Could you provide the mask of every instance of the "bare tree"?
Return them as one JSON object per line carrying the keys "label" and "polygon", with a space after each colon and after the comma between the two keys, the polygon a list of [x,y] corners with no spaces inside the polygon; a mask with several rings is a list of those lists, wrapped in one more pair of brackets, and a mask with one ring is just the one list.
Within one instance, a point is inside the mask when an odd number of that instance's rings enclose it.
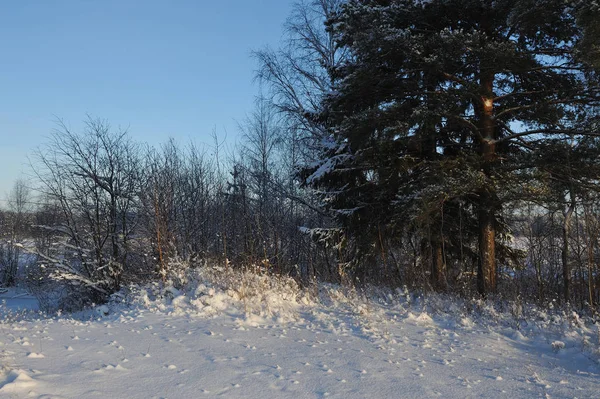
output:
{"label": "bare tree", "polygon": [[207,254],[211,245],[212,230],[213,225],[211,221],[217,217],[210,206],[214,192],[214,167],[205,155],[205,151],[192,143],[183,151],[174,140],[170,140],[159,149],[148,148],[144,162],[145,177],[140,195],[142,202],[142,208],[145,219],[146,232],[152,244],[152,249],[158,262],[157,272],[165,279],[169,275],[169,260],[176,257],[188,259]]}
{"label": "bare tree", "polygon": [[33,167],[40,184],[40,192],[59,207],[62,215],[60,224],[44,227],[62,235],[61,246],[56,246],[52,254],[39,254],[55,279],[67,282],[73,287],[78,287],[89,292],[89,300],[100,300],[119,288],[125,265],[129,255],[132,236],[136,222],[137,197],[139,190],[139,149],[128,137],[126,131],[115,131],[103,120],[88,118],[83,134],[77,134],[71,131],[64,122],[59,121],[57,130],[52,134],[50,142],[35,154],[36,162]]}
{"label": "bare tree", "polygon": [[284,115],[288,130],[296,140],[302,141],[307,161],[316,156],[314,144],[328,138],[322,122],[317,119],[323,97],[330,94],[333,87],[332,72],[341,65],[348,55],[344,48],[338,46],[334,37],[326,28],[325,24],[340,8],[345,0],[303,0],[294,4],[293,10],[285,26],[285,37],[283,46],[279,50],[266,49],[253,53],[259,65],[256,78],[267,87],[270,100],[273,106]]}
{"label": "bare tree", "polygon": [[[335,71],[350,57],[345,48],[339,46],[335,38],[325,25],[340,9],[345,0],[302,0],[294,4],[293,10],[284,27],[284,42],[277,51],[269,48],[253,53],[259,65],[256,77],[266,90],[265,94],[271,106],[278,112],[284,154],[278,167],[287,170],[287,177],[273,189],[286,200],[288,221],[295,221],[287,224],[290,249],[296,247],[292,262],[297,263],[301,275],[308,276],[309,268],[314,276],[317,272],[316,264],[324,262],[326,270],[335,269],[335,260],[330,258],[331,252],[323,242],[310,244],[298,236],[300,226],[318,225],[324,227],[330,225],[329,219],[319,208],[313,192],[309,190],[298,191],[297,173],[305,166],[312,164],[321,157],[322,144],[332,142],[325,123],[320,117],[322,100],[332,92],[335,81]],[[310,251],[321,255],[314,257],[302,256],[299,251]],[[329,278],[336,273],[323,272],[322,276]]]}
{"label": "bare tree", "polygon": [[12,189],[7,198],[8,209],[4,216],[2,239],[0,242],[0,284],[7,286],[12,286],[16,285],[18,279],[19,269],[22,259],[22,254],[20,243],[26,236],[30,226],[30,205],[31,197],[30,190],[23,179],[19,179],[15,181]]}

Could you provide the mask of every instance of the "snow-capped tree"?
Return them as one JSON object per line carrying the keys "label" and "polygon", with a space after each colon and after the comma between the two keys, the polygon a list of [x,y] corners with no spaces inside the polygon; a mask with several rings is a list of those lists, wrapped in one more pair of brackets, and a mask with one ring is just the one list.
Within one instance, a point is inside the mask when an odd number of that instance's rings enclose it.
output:
{"label": "snow-capped tree", "polygon": [[[600,12],[594,2],[553,0],[354,0],[348,2],[328,23],[338,45],[351,53],[346,61],[331,72],[338,82],[324,105],[320,121],[329,129],[336,145],[328,145],[329,156],[308,171],[307,182],[324,192],[324,199],[356,246],[356,259],[374,250],[383,251],[382,238],[400,237],[406,226],[415,226],[428,238],[435,281],[444,277],[446,263],[453,251],[463,253],[471,248],[478,265],[477,274],[478,290],[483,295],[496,291],[498,259],[507,261],[515,255],[507,244],[507,231],[502,216],[510,201],[529,199],[533,193],[536,161],[543,154],[548,143],[599,135],[596,125],[587,122],[600,106],[600,82],[598,74],[584,49],[597,52],[599,37],[590,33],[595,29],[589,18],[598,20]],[[456,243],[458,219],[475,241]]]}

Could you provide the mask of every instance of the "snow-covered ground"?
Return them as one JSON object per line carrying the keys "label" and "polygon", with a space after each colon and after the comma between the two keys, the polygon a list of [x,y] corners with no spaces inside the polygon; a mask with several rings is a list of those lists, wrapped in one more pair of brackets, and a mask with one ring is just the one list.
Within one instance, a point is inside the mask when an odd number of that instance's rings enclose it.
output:
{"label": "snow-covered ground", "polygon": [[271,283],[265,276],[226,290],[218,284],[193,283],[185,290],[155,287],[135,290],[116,303],[73,316],[48,318],[10,317],[0,324],[0,398],[193,398],[206,397],[283,398],[431,398],[583,398],[600,397],[600,371],[597,359],[598,331],[582,324],[576,315],[550,316],[540,311],[538,320],[529,323],[514,316],[513,321],[484,304],[480,310],[471,312],[458,302],[446,303],[442,297],[432,300],[403,293],[362,296],[349,294],[340,288],[322,285],[310,294],[302,293],[286,283]]}
{"label": "snow-covered ground", "polygon": [[8,310],[12,312],[26,311],[33,311],[38,310],[39,306],[36,298],[30,294],[25,289],[19,288],[0,288],[0,317],[2,317],[2,310]]}

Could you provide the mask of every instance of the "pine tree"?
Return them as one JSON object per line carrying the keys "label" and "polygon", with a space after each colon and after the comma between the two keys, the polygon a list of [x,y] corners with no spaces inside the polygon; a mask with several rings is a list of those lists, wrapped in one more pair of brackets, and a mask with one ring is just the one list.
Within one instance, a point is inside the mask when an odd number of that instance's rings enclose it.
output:
{"label": "pine tree", "polygon": [[[318,165],[306,171],[307,181],[323,191],[325,200],[356,245],[355,259],[358,263],[373,247],[378,230],[385,225],[388,236],[401,236],[404,227],[424,218],[433,236],[429,238],[432,255],[451,242],[452,226],[441,227],[445,209],[461,206],[470,212],[467,230],[477,231],[478,292],[485,295],[496,290],[497,260],[508,259],[514,254],[508,244],[503,214],[507,203],[528,198],[527,186],[533,184],[536,163],[547,143],[596,135],[597,131],[593,124],[583,122],[600,106],[600,79],[584,49],[597,49],[599,38],[592,34],[595,25],[590,22],[590,15],[600,16],[599,9],[585,1],[540,0],[354,0],[345,5],[340,13],[327,23],[341,46],[347,49],[351,55],[343,65],[332,72],[337,83],[335,90],[325,102],[321,118],[337,145],[324,148],[325,157]],[[445,262],[432,260],[432,272],[443,271]]]}

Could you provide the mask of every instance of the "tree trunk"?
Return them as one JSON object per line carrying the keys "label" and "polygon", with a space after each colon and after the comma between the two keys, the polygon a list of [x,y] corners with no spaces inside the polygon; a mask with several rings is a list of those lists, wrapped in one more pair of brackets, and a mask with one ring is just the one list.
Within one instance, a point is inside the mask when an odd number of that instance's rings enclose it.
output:
{"label": "tree trunk", "polygon": [[431,264],[432,272],[431,276],[432,282],[433,287],[439,290],[444,290],[447,288],[446,271],[446,265],[444,257],[443,248],[441,240],[437,239],[433,239],[430,243],[431,247]]}
{"label": "tree trunk", "polygon": [[479,256],[477,280],[479,293],[483,296],[496,290],[496,259],[495,246],[496,228],[495,219],[496,215],[495,196],[495,189],[492,177],[492,165],[496,158],[495,127],[493,116],[493,90],[494,74],[490,72],[482,72],[480,82],[482,91],[481,104],[477,107],[479,115],[481,140],[480,147],[480,153],[482,161],[482,170],[485,176],[486,186],[481,189],[479,195]]}
{"label": "tree trunk", "polygon": [[585,223],[587,236],[588,268],[588,302],[589,300],[588,306],[592,308],[594,307],[594,299],[593,292],[594,294],[593,272],[595,260],[594,259],[594,247],[595,243],[593,238],[592,225],[591,227],[592,221],[591,210],[590,212],[584,204],[585,219]]}
{"label": "tree trunk", "polygon": [[570,302],[570,292],[571,272],[569,262],[569,237],[571,226],[570,224],[575,207],[576,206],[575,199],[571,192],[571,201],[568,209],[563,212],[564,220],[563,218],[562,237],[562,246],[561,255],[563,274],[563,294],[565,303]]}
{"label": "tree trunk", "polygon": [[496,287],[496,276],[495,239],[496,234],[495,223],[495,215],[493,209],[487,208],[485,204],[492,201],[487,199],[488,195],[483,195],[481,202],[482,207],[479,212],[479,257],[477,278],[478,286],[478,292],[483,296],[495,291]]}

